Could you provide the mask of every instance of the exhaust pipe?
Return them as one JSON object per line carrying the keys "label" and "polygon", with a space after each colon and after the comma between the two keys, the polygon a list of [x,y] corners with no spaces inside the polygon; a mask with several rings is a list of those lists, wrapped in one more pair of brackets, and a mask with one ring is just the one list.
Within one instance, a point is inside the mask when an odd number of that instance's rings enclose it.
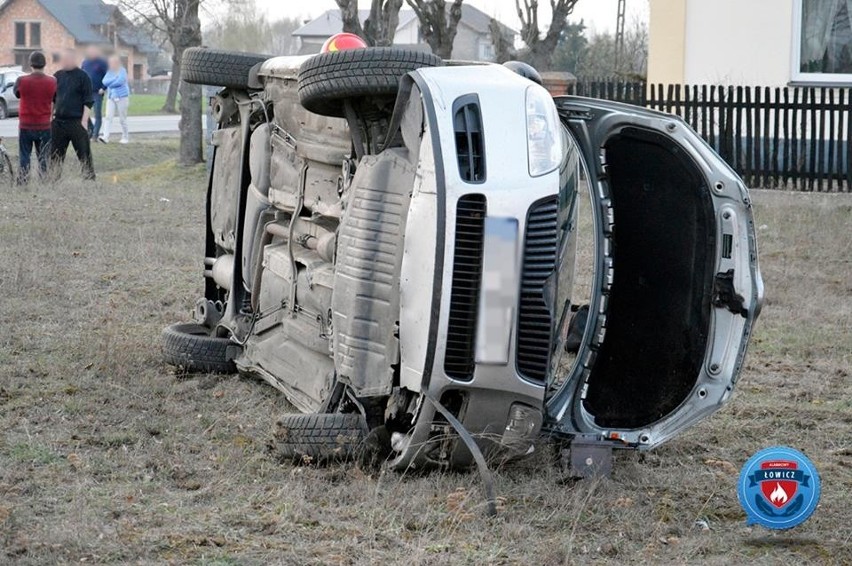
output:
{"label": "exhaust pipe", "polygon": [[219,287],[229,291],[231,290],[231,284],[234,268],[234,263],[235,259],[233,254],[227,254],[215,259],[209,258],[205,258],[205,264],[212,268],[204,271],[205,277],[211,277]]}

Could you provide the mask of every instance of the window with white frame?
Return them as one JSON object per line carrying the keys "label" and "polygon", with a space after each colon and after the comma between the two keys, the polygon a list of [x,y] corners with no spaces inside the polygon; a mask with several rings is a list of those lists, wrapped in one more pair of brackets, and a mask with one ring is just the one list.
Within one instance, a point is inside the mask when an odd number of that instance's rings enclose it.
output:
{"label": "window with white frame", "polygon": [[852,82],[852,0],[796,0],[795,7],[794,29],[793,78],[799,81],[826,82]]}

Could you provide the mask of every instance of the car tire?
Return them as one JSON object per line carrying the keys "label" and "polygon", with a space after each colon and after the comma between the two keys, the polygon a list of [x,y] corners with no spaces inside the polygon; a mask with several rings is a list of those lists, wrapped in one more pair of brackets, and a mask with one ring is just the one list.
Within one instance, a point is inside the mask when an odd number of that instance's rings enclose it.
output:
{"label": "car tire", "polygon": [[236,373],[236,368],[233,360],[240,347],[227,338],[222,338],[210,335],[210,329],[197,323],[176,323],[164,329],[162,335],[162,347],[164,362],[176,366],[187,372],[196,373]]}
{"label": "car tire", "polygon": [[366,422],[362,414],[346,413],[331,413],[329,414],[299,414],[285,415],[277,422],[270,447],[273,454],[280,460],[305,463],[318,463],[332,461],[347,461],[355,457],[360,450],[368,431]]}
{"label": "car tire", "polygon": [[7,103],[5,101],[1,100],[0,101],[0,120],[4,120],[8,118],[9,116]]}
{"label": "car tire", "polygon": [[242,89],[249,89],[250,82],[249,77],[251,69],[256,65],[265,61],[271,57],[267,55],[202,48],[188,48],[183,54],[181,66],[181,78],[188,83]]}
{"label": "car tire", "polygon": [[344,100],[362,98],[384,98],[395,97],[402,77],[410,72],[423,67],[441,66],[443,62],[441,58],[430,53],[394,48],[370,48],[349,50],[319,54],[305,61],[300,68],[298,75],[298,85],[300,101],[305,108],[317,114],[335,117],[344,117]]}

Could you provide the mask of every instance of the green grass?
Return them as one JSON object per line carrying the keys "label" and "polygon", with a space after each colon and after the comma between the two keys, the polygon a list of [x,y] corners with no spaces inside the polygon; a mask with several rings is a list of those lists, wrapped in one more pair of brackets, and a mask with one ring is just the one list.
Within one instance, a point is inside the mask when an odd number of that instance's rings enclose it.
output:
{"label": "green grass", "polygon": [[164,105],[166,97],[165,95],[149,94],[137,94],[133,93],[131,97],[128,114],[131,116],[138,116],[163,114],[162,109]]}
{"label": "green grass", "polygon": [[[129,107],[129,116],[140,116],[164,114],[162,110],[165,103],[166,96],[155,94],[132,94]],[[203,98],[203,108],[206,109],[207,105],[207,100]],[[177,99],[179,104],[180,98]]]}

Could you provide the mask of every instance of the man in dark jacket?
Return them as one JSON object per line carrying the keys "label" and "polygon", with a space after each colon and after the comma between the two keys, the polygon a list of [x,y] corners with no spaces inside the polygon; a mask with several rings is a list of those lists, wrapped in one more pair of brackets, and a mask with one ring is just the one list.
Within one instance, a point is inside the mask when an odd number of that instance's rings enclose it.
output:
{"label": "man in dark jacket", "polygon": [[86,72],[92,82],[93,98],[92,117],[89,122],[88,128],[90,140],[97,140],[102,126],[102,115],[104,95],[105,88],[103,84],[103,80],[108,68],[107,62],[99,48],[95,46],[90,46],[87,51],[85,58],[81,66],[82,70]]}
{"label": "man in dark jacket", "polygon": [[81,165],[84,178],[93,181],[95,177],[88,128],[88,123],[93,101],[92,82],[88,75],[77,66],[77,55],[72,49],[63,54],[61,61],[62,69],[55,74],[57,89],[55,100],[54,118],[51,129],[51,161],[58,179],[69,143],[73,146]]}
{"label": "man in dark jacket", "polygon": [[47,156],[50,139],[51,121],[53,102],[56,92],[56,79],[45,74],[46,59],[43,53],[35,51],[28,58],[33,73],[19,77],[14,87],[14,93],[20,100],[19,123],[19,156],[20,164],[18,178],[18,184],[25,184],[28,180],[30,170],[31,154],[35,150],[39,165],[39,170],[42,177],[47,171]]}

